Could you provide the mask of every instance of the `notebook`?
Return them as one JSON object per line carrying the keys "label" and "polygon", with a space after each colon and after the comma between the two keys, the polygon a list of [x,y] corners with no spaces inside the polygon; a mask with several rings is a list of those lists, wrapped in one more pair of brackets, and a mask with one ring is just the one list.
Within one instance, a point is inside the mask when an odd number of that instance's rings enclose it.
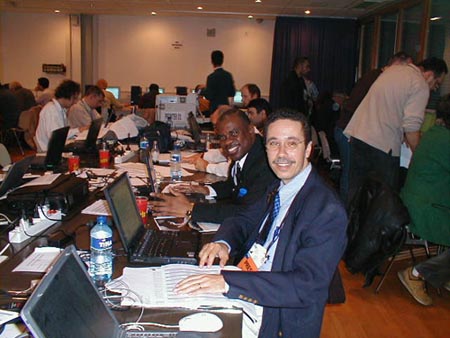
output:
{"label": "notebook", "polygon": [[137,206],[135,198],[127,173],[123,173],[111,184],[103,191],[107,201],[116,227],[119,233],[124,249],[128,256],[129,262],[138,264],[149,265],[159,265],[176,263],[183,264],[197,264],[197,260],[200,243],[199,234],[193,231],[162,231],[145,228]]}
{"label": "notebook", "polygon": [[16,188],[22,184],[22,178],[28,169],[35,155],[29,156],[11,165],[10,169],[8,171],[4,177],[2,182],[0,186],[0,198],[6,194],[15,188]]}
{"label": "notebook", "polygon": [[34,337],[45,338],[57,337],[62,338],[101,337],[134,337],[137,333],[141,337],[175,337],[178,332],[160,332],[125,331],[120,325],[116,318],[107,306],[88,275],[86,267],[79,257],[73,245],[65,249],[37,287],[24,306],[21,312],[22,318]]}
{"label": "notebook", "polygon": [[64,146],[67,138],[68,132],[70,127],[68,126],[53,131],[50,139],[48,145],[48,149],[45,157],[43,156],[36,156],[33,160],[30,165],[32,169],[43,170],[49,169],[53,169],[57,167],[61,164],[62,154],[64,150]]}
{"label": "notebook", "polygon": [[93,120],[89,128],[86,140],[78,140],[66,145],[65,150],[66,152],[81,153],[96,153],[97,149],[96,145],[98,136],[102,125],[103,119],[99,118],[100,119]]}

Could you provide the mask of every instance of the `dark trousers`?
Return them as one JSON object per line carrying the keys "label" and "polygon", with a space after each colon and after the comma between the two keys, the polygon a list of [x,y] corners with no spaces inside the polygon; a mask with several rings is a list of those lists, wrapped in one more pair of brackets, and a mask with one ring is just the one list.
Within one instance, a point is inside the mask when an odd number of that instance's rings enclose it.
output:
{"label": "dark trousers", "polygon": [[446,283],[450,281],[450,248],[439,255],[431,258],[415,266],[416,269],[422,277],[434,287],[438,288],[443,286]]}
{"label": "dark trousers", "polygon": [[338,147],[341,163],[340,191],[340,196],[344,203],[347,204],[349,184],[349,176],[350,154],[350,144],[349,140],[343,133],[343,129],[336,126],[334,132],[334,138],[336,143]]}
{"label": "dark trousers", "polygon": [[399,171],[400,158],[393,156],[373,147],[358,139],[352,137],[350,140],[350,156],[349,179],[349,185],[348,202],[350,204],[359,187],[363,182],[366,176],[370,174],[376,177],[391,186],[397,192]]}

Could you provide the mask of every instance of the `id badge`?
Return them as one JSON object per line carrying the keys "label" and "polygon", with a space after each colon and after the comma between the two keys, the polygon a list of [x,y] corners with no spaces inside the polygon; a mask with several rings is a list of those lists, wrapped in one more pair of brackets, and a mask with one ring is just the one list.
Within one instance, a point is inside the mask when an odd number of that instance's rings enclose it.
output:
{"label": "id badge", "polygon": [[247,254],[245,256],[239,263],[238,266],[241,270],[246,271],[258,271],[259,269],[265,261],[267,251],[262,245],[255,243],[254,243]]}

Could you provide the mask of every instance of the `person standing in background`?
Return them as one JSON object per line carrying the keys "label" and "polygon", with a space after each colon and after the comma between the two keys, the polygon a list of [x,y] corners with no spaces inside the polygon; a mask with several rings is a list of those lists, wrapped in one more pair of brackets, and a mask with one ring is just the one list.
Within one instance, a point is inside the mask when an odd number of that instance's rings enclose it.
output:
{"label": "person standing in background", "polygon": [[210,102],[210,112],[214,112],[219,105],[231,105],[236,92],[232,74],[222,68],[224,57],[223,51],[216,50],[211,53],[211,60],[214,70],[207,78],[206,88],[202,93]]}

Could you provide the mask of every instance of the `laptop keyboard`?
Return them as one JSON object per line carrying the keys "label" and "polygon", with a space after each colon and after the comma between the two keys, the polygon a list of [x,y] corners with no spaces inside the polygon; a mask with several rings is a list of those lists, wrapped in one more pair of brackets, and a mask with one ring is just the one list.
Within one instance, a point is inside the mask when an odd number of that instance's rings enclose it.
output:
{"label": "laptop keyboard", "polygon": [[141,246],[137,253],[138,257],[150,256],[157,257],[167,256],[174,240],[177,236],[177,232],[172,232],[158,233],[158,236],[154,236],[157,230],[148,230],[145,235]]}
{"label": "laptop keyboard", "polygon": [[153,332],[131,331],[127,331],[125,335],[125,337],[130,338],[150,337],[175,337],[177,336],[177,332]]}

